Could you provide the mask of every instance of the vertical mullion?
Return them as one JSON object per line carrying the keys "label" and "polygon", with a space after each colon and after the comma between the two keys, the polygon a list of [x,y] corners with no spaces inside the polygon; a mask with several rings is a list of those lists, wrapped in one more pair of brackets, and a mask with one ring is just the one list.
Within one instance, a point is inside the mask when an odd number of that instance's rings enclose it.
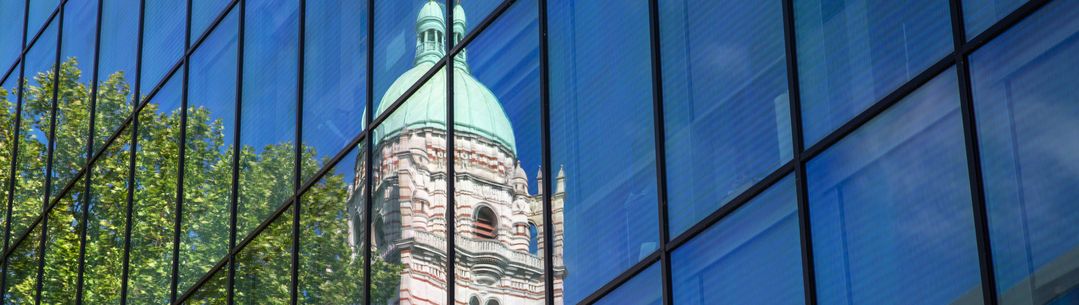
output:
{"label": "vertical mullion", "polygon": [[447,202],[446,211],[446,240],[447,244],[446,275],[446,294],[447,300],[446,304],[455,305],[455,279],[456,275],[455,270],[456,251],[455,240],[456,197],[455,184],[456,177],[455,164],[455,158],[456,154],[454,136],[455,138],[454,117],[454,94],[453,85],[455,56],[451,53],[454,43],[453,34],[453,8],[454,0],[447,0],[444,8],[446,17],[445,28],[445,52],[444,56],[446,61],[445,71],[446,79],[446,115],[445,119],[446,129],[446,189]]}
{"label": "vertical mullion", "polygon": [[102,11],[104,0],[98,0],[96,16],[94,49],[91,82],[89,120],[85,177],[85,189],[83,199],[84,201],[81,207],[81,217],[82,221],[79,224],[79,248],[76,287],[76,303],[81,305],[84,295],[83,291],[88,221],[89,221],[89,206],[92,195],[91,191],[93,167],[91,163],[94,154],[96,106],[99,74],[100,44],[102,17]]}
{"label": "vertical mullion", "polygon": [[146,0],[139,0],[138,25],[136,41],[136,58],[134,92],[132,102],[132,128],[131,149],[129,159],[129,164],[127,182],[128,189],[126,201],[124,243],[121,282],[120,301],[121,305],[127,304],[127,294],[129,282],[130,270],[130,261],[131,239],[133,223],[136,163],[138,145],[139,109],[137,106],[141,101],[141,77],[143,42],[145,7]]}
{"label": "vertical mullion", "polygon": [[302,181],[303,133],[303,120],[305,71],[306,17],[306,0],[299,0],[298,6],[297,53],[297,76],[295,132],[296,143],[294,147],[293,191],[295,199],[292,209],[292,231],[290,262],[291,267],[290,274],[290,301],[293,305],[298,303],[299,260],[301,243],[300,238],[301,204],[300,189]]}
{"label": "vertical mullion", "polygon": [[663,99],[660,24],[659,7],[658,0],[649,0],[649,21],[651,65],[652,74],[651,75],[653,93],[653,113],[657,191],[658,219],[660,238],[660,260],[662,279],[662,305],[673,305],[670,253],[673,249],[669,249],[668,245],[669,237],[669,231],[667,207],[668,203],[667,189],[664,116]]}
{"label": "vertical mullion", "polygon": [[[24,79],[25,65],[24,61],[26,48],[29,5],[29,0],[25,0],[23,9],[22,32],[21,46],[17,61],[18,71],[16,90],[16,110],[14,119],[13,134],[13,143],[12,158],[10,167],[11,171],[9,176],[8,185],[8,195],[6,199],[6,205],[5,222],[3,236],[3,253],[7,253],[11,232],[10,233],[11,226],[13,205],[16,182],[16,176],[19,147],[22,105],[23,88],[22,84]],[[6,254],[0,263],[0,302],[4,302],[7,288],[6,277],[8,269],[8,260]]]}
{"label": "vertical mullion", "polygon": [[184,47],[184,52],[181,59],[183,67],[182,68],[181,117],[180,136],[177,181],[177,199],[175,205],[175,219],[174,226],[172,267],[170,289],[170,302],[176,301],[177,296],[177,292],[179,281],[179,259],[183,213],[184,186],[186,145],[186,137],[188,108],[189,60],[191,36],[192,0],[186,0]]}
{"label": "vertical mullion", "polygon": [[551,173],[550,115],[549,76],[549,57],[547,7],[547,0],[537,0],[538,6],[539,48],[540,82],[541,166],[542,176],[547,179],[540,179],[540,190],[543,208],[542,212],[543,222],[543,245],[544,281],[546,305],[554,305],[554,278],[555,274],[553,260],[553,249],[554,243],[551,184],[554,179]]}
{"label": "vertical mullion", "polygon": [[[363,220],[364,243],[362,247],[364,252],[363,257],[363,300],[365,305],[371,305],[371,285],[372,237],[371,230],[373,199],[373,181],[374,169],[373,164],[374,142],[371,136],[373,128],[374,113],[373,94],[373,80],[374,34],[375,0],[367,0],[367,49],[365,61],[366,78],[365,83],[365,106],[364,129],[362,133],[366,135],[364,158],[365,165],[364,185],[364,203]],[[293,305],[297,304],[295,294]],[[297,214],[299,211],[299,205],[297,205]]]}
{"label": "vertical mullion", "polygon": [[817,305],[814,262],[813,257],[812,239],[805,165],[809,158],[805,153],[805,147],[802,126],[800,96],[797,59],[795,17],[793,0],[782,0],[783,20],[788,88],[788,97],[790,105],[790,116],[792,131],[792,147],[794,155],[794,172],[796,180],[797,209],[803,277],[803,284],[804,302],[808,305]]}
{"label": "vertical mullion", "polygon": [[983,302],[988,305],[995,305],[999,302],[996,288],[995,274],[992,256],[991,242],[989,236],[988,214],[986,207],[983,179],[982,174],[974,105],[972,95],[972,87],[968,57],[963,51],[966,43],[965,28],[962,11],[962,5],[959,0],[950,0],[951,21],[953,34],[954,53],[959,88],[960,100],[968,174],[974,220],[974,229],[977,240],[978,256],[979,260]]}
{"label": "vertical mullion", "polygon": [[[56,126],[58,106],[58,95],[60,79],[60,64],[65,10],[64,12],[63,1],[59,6],[59,13],[57,16],[57,42],[54,51],[54,61],[52,81],[53,90],[51,99],[50,122],[49,126],[44,189],[44,200],[41,207],[41,233],[39,241],[38,266],[35,293],[35,304],[39,304],[41,301],[44,277],[44,270],[46,254],[46,242],[48,234],[48,209],[51,195],[53,168],[53,163],[56,143]],[[45,29],[49,26],[50,21],[46,21]],[[32,226],[29,230],[33,230]]]}
{"label": "vertical mullion", "polygon": [[[229,234],[228,254],[230,261],[235,261],[235,250],[237,239],[237,228],[239,189],[239,167],[241,150],[242,106],[243,78],[245,35],[245,25],[246,9],[244,0],[239,0],[238,17],[236,60],[235,106],[233,133],[234,140],[231,164],[231,176]],[[227,272],[226,295],[227,304],[234,304],[235,275],[236,269],[235,264],[229,264]]]}

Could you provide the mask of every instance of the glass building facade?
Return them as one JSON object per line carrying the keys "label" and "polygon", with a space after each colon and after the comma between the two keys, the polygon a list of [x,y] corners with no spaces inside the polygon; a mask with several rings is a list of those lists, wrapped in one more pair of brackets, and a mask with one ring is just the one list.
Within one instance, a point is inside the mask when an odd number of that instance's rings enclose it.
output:
{"label": "glass building facade", "polygon": [[0,0],[0,304],[448,304],[459,305],[664,304],[1079,304],[1079,203],[1079,94],[1079,0],[645,0],[623,1],[509,0]]}

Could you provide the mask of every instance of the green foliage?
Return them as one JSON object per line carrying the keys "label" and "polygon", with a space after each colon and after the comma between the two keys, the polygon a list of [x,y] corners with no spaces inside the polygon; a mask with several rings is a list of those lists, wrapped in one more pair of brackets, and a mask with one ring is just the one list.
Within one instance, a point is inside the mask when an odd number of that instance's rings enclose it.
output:
{"label": "green foliage", "polygon": [[[126,229],[132,226],[128,302],[134,304],[165,304],[169,298],[179,165],[181,110],[160,108],[154,100],[138,113],[137,147],[132,147],[132,130],[128,128],[106,149],[88,172],[90,193],[81,178],[48,215],[42,304],[70,304],[74,299],[81,230],[86,229],[85,252],[84,303],[93,304],[119,303]],[[23,234],[40,211],[44,200],[49,120],[53,109],[52,99],[55,87],[57,102],[52,192],[53,196],[79,175],[86,162],[90,136],[94,135],[93,149],[97,152],[133,111],[130,88],[122,71],[115,72],[98,84],[95,113],[91,114],[90,86],[81,82],[82,74],[74,57],[61,64],[59,78],[51,70],[38,73],[23,85],[22,121],[18,127],[18,165],[15,175],[14,211],[10,211],[14,238]],[[226,127],[208,109],[195,107],[188,109],[184,181],[185,196],[180,270],[182,282],[194,283],[227,252],[233,149],[225,140]],[[300,278],[301,302],[315,304],[362,304],[362,255],[355,253],[349,239],[346,204],[350,185],[332,171],[302,197]],[[292,232],[291,211],[287,211],[247,245],[237,257],[236,301],[241,304],[286,304],[289,297]],[[258,148],[240,147],[239,240],[252,230],[292,194],[292,178],[294,143],[280,143]],[[41,230],[39,225],[9,258],[5,303],[34,302]],[[0,127],[0,183],[11,184],[9,167],[15,146],[15,88],[0,89]],[[373,302],[382,304],[395,297],[403,266],[376,259],[372,262]],[[224,290],[224,272],[220,272],[198,292],[197,304],[219,304]],[[313,148],[304,147],[300,162],[307,176],[321,165]],[[134,184],[129,186],[128,175],[132,149],[136,151]],[[129,188],[134,196],[130,224],[127,220]],[[0,193],[7,199],[7,186]],[[92,115],[95,128],[89,129]],[[81,212],[88,208],[87,219]]]}

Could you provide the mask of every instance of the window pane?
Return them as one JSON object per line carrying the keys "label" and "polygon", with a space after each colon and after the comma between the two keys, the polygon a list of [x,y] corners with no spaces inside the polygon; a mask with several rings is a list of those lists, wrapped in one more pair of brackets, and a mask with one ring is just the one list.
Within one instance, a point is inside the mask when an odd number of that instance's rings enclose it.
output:
{"label": "window pane", "polygon": [[1075,187],[1079,182],[1079,161],[1072,144],[1079,135],[1079,106],[1076,102],[1079,93],[1074,84],[1079,75],[1079,59],[1075,55],[1079,50],[1079,1],[1056,1],[1048,5],[971,56],[973,90],[986,193],[994,267],[1001,304],[1044,304],[1074,288],[1079,282],[1067,275],[1076,272],[1075,254],[1079,246],[1079,212],[1075,208],[1075,199],[1079,194]]}
{"label": "window pane", "polygon": [[56,11],[61,0],[34,0],[32,1],[27,1],[29,6],[28,29],[27,42],[40,30],[48,19],[48,17]]}
{"label": "window pane", "polygon": [[59,86],[57,93],[57,111],[51,187],[51,194],[56,195],[72,180],[85,165],[87,158],[87,145],[91,106],[90,102],[96,28],[97,20],[97,3],[90,1],[74,1],[65,5],[61,50],[61,60]]}
{"label": "window pane", "polygon": [[800,242],[794,179],[790,175],[776,184],[739,209],[673,252],[671,258],[673,295],[675,304],[804,304]]}
{"label": "window pane", "polygon": [[200,305],[219,305],[228,304],[226,298],[227,298],[226,285],[227,285],[228,265],[225,265],[211,276],[202,286],[183,302],[183,304]]}
{"label": "window pane", "polygon": [[40,216],[44,203],[46,167],[53,100],[57,34],[57,23],[53,21],[25,57],[21,97],[22,109],[19,129],[18,160],[15,182],[15,189],[11,219],[11,227],[8,239],[9,244],[26,230],[35,217]]}
{"label": "window pane", "polygon": [[796,31],[801,102],[806,145],[810,146],[865,109],[948,54],[953,46],[947,0],[916,0],[906,1],[872,0],[838,1],[832,0],[796,0],[795,5]]}
{"label": "window pane", "polygon": [[185,50],[185,24],[186,6],[185,1],[144,1],[145,8],[143,24],[145,28],[143,35],[143,48],[141,88],[143,96],[153,89],[163,79],[174,64],[178,62]]}
{"label": "window pane", "polygon": [[[0,87],[0,104],[4,108],[0,113],[0,128],[2,128],[2,135],[0,135],[0,189],[0,210],[0,228],[5,228],[8,220],[8,206],[9,184],[14,179],[10,165],[14,158],[15,132],[16,128],[15,123],[18,98],[17,93],[18,91],[17,84],[20,78],[17,72],[9,76]],[[17,64],[14,71],[18,71],[20,65]],[[0,232],[0,236],[4,236],[7,232]],[[20,138],[25,137],[25,135],[21,135]]]}
{"label": "window pane", "polygon": [[972,209],[955,72],[949,69],[808,163],[807,176],[818,300],[823,304],[922,304],[981,303],[980,278]]}
{"label": "window pane", "polygon": [[[446,214],[445,175],[446,145],[443,132],[445,118],[438,124],[436,115],[427,116],[427,112],[408,111],[430,107],[436,109],[441,105],[445,106],[446,80],[444,71],[426,83],[372,133],[374,141],[374,178],[372,220],[372,295],[371,304],[443,303],[446,298]],[[416,213],[421,209],[430,210],[429,214],[437,216],[425,219]],[[383,104],[396,99],[400,96],[389,95]],[[365,232],[353,225],[352,232]],[[359,205],[363,200],[349,200]],[[361,211],[357,206],[354,210]]]}
{"label": "window pane", "polygon": [[793,157],[787,84],[781,1],[760,1],[660,0],[666,148],[670,227],[672,236],[678,235]]}
{"label": "window pane", "polygon": [[11,63],[15,61],[21,51],[23,36],[23,29],[22,24],[25,11],[25,0],[0,0],[0,32],[0,73],[4,73]]}
{"label": "window pane", "polygon": [[[136,76],[135,72],[139,16],[130,12],[140,5],[140,0],[107,0],[102,3],[102,15],[100,35],[100,55],[98,59],[98,78],[97,98],[95,102],[95,150],[103,146],[105,140],[115,132],[132,111],[132,92]],[[84,74],[89,74],[89,66],[83,65]]]}
{"label": "window pane", "polygon": [[362,130],[366,95],[367,69],[366,64],[368,39],[367,18],[369,12],[365,1],[308,1],[306,9],[304,75],[303,141],[305,158],[313,159],[311,163],[303,162],[301,181],[306,181],[330,158],[344,148]]}
{"label": "window pane", "polygon": [[[298,298],[300,304],[355,304],[362,303],[364,285],[363,262],[364,237],[367,231],[363,224],[363,218],[366,211],[364,182],[365,176],[363,155],[359,150],[365,150],[365,144],[361,143],[326,175],[303,194],[301,202],[300,260]],[[375,259],[372,274],[383,280],[376,285],[375,298],[384,302],[372,304],[384,304],[391,293],[397,293],[397,285],[386,286],[388,281],[395,283],[400,281],[399,269],[386,268],[392,266]]]}
{"label": "window pane", "polygon": [[92,166],[90,198],[88,209],[84,279],[84,302],[90,304],[119,303],[120,291],[127,217],[128,179],[131,148],[130,143],[131,135],[130,128],[126,128],[117,139]]}
{"label": "window pane", "polygon": [[576,1],[556,0],[549,2],[551,147],[552,168],[558,168],[552,196],[564,198],[565,232],[566,303],[576,303],[631,266],[658,249],[658,225],[650,59],[648,27],[648,5],[643,0],[612,5],[598,1]]}
{"label": "window pane", "polygon": [[191,3],[192,14],[191,19],[191,39],[195,40],[206,31],[211,24],[232,1],[224,0],[192,0]]}
{"label": "window pane", "polygon": [[3,294],[5,303],[12,304],[33,304],[36,293],[37,275],[41,254],[40,249],[41,227],[36,225],[27,235],[20,244],[16,245],[7,258],[6,265],[5,284]]}
{"label": "window pane", "polygon": [[968,40],[975,37],[983,31],[1027,2],[1027,0],[962,0],[962,7],[965,22],[966,36]]}
{"label": "window pane", "polygon": [[605,296],[593,304],[597,305],[658,305],[662,304],[662,298],[661,269],[659,264],[654,264],[649,267]]}
{"label": "window pane", "polygon": [[237,304],[288,304],[290,300],[292,232],[293,209],[289,208],[276,218],[272,223],[241,250],[236,256],[236,269],[234,277],[234,299]]}
{"label": "window pane", "polygon": [[60,197],[58,202],[49,213],[45,221],[46,235],[44,256],[41,298],[40,302],[44,304],[74,304],[75,300],[80,241],[82,213],[82,207],[85,202],[85,180],[81,179],[76,182],[77,187]]}
{"label": "window pane", "polygon": [[180,112],[181,86],[181,77],[173,76],[139,113],[135,171],[135,178],[130,248],[128,301],[132,304],[160,304],[169,302],[175,228],[177,189],[181,116]]}
{"label": "window pane", "polygon": [[296,186],[294,182],[297,103],[296,91],[297,81],[298,1],[290,0],[274,0],[270,1],[253,1],[246,4],[244,43],[244,59],[241,124],[241,142],[237,236],[244,236],[255,227],[290,196]]}
{"label": "window pane", "polygon": [[[393,101],[388,96],[398,96],[405,90],[412,85],[444,55],[445,45],[430,30],[445,28],[444,9],[439,1],[375,1],[374,6],[374,50],[373,58],[374,88],[373,96],[376,100],[376,113],[382,113]],[[423,48],[417,48],[415,44],[424,41]],[[423,29],[417,28],[417,24],[423,24]],[[418,63],[416,58],[423,58]],[[417,36],[417,32],[425,33]]]}
{"label": "window pane", "polygon": [[[456,302],[463,304],[475,297],[484,304],[493,300],[499,304],[545,304],[544,267],[540,251],[530,252],[530,243],[539,244],[540,227],[544,222],[542,196],[538,191],[538,174],[542,158],[540,116],[538,14],[536,1],[529,0],[516,2],[496,21],[467,46],[467,55],[458,55],[454,64],[454,109],[456,184],[455,200],[456,248]],[[413,217],[424,222],[437,217],[429,206],[433,198],[424,198],[418,209],[413,205]],[[461,10],[472,14],[470,3],[479,2],[466,1]],[[561,291],[562,277],[556,277],[556,293]],[[561,293],[555,303],[561,304]],[[436,117],[446,113],[431,113]]]}
{"label": "window pane", "polygon": [[[495,9],[505,1],[500,0],[445,0],[454,5],[453,20],[454,22],[452,31],[455,36],[455,46],[474,29],[474,25],[478,25],[487,17],[494,12]],[[534,4],[528,7],[535,12],[537,5]],[[535,40],[535,36],[530,37]],[[504,300],[503,304],[507,303]],[[500,19],[505,17],[499,17]]]}
{"label": "window pane", "polygon": [[182,212],[180,238],[180,274],[177,293],[185,291],[228,252],[231,208],[232,165],[236,112],[237,33],[238,19],[235,13],[231,13],[198,49],[191,55],[187,102],[187,123],[185,145]]}

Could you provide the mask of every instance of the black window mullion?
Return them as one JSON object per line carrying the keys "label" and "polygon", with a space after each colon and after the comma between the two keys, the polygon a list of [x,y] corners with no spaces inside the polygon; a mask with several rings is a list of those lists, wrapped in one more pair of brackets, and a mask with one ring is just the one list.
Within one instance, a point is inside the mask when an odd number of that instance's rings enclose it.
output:
{"label": "black window mullion", "polygon": [[92,68],[90,99],[89,122],[85,171],[85,186],[83,200],[80,213],[82,221],[78,224],[79,228],[79,249],[77,261],[76,298],[76,303],[81,305],[84,295],[83,291],[84,283],[85,259],[87,236],[87,232],[89,217],[89,207],[92,196],[91,189],[93,166],[92,162],[94,153],[96,108],[99,72],[100,48],[102,16],[102,10],[104,6],[104,0],[97,0],[97,6],[94,45],[94,50]]}
{"label": "black window mullion", "polygon": [[[364,144],[364,191],[363,230],[364,234],[363,239],[364,243],[362,247],[363,251],[363,299],[365,305],[371,305],[371,289],[372,233],[372,220],[371,213],[373,205],[373,168],[374,141],[368,136]],[[374,110],[373,76],[374,50],[375,0],[367,0],[367,39],[365,65],[366,76],[365,83],[365,106],[364,129],[361,133],[370,135],[373,130]],[[293,305],[297,305],[298,291],[293,292]],[[301,205],[298,204],[296,210],[299,214]],[[299,226],[299,218],[294,225]],[[294,289],[297,287],[294,282]]]}
{"label": "black window mullion", "polygon": [[444,8],[445,12],[445,27],[444,32],[450,34],[444,35],[446,85],[446,115],[445,119],[446,131],[446,191],[446,231],[447,253],[445,265],[447,304],[455,304],[456,276],[455,270],[456,254],[455,238],[456,198],[455,182],[456,178],[455,163],[456,150],[455,146],[454,87],[454,69],[455,55],[453,51],[454,43],[453,34],[453,12],[454,0],[447,0]]}
{"label": "black window mullion", "polygon": [[551,193],[553,177],[551,170],[550,111],[549,55],[547,7],[547,0],[537,0],[539,36],[539,69],[541,132],[541,175],[547,179],[540,179],[540,190],[543,208],[542,212],[543,222],[543,250],[545,305],[555,305],[554,298],[554,278],[555,274],[553,260],[554,234]]}
{"label": "black window mullion", "polygon": [[0,302],[4,302],[7,288],[6,277],[8,270],[8,261],[7,256],[11,232],[12,213],[15,189],[16,184],[15,173],[17,170],[21,119],[23,88],[22,84],[24,79],[25,65],[21,63],[25,57],[26,50],[29,4],[29,0],[24,1],[24,10],[23,14],[21,46],[20,52],[15,64],[18,65],[18,76],[16,88],[16,111],[14,119],[13,134],[14,139],[13,143],[12,158],[8,183],[8,195],[6,204],[5,223],[3,235],[3,253],[2,262],[0,268]]}
{"label": "black window mullion", "polygon": [[[234,262],[235,258],[237,238],[237,224],[238,212],[240,163],[241,147],[243,103],[243,81],[246,11],[246,0],[239,0],[238,14],[236,61],[235,106],[233,133],[233,149],[231,162],[231,187],[229,201],[230,215],[229,224],[228,259]],[[228,264],[226,283],[226,304],[233,304],[235,295],[235,282],[236,264]],[[228,10],[233,8],[226,8],[226,16]]]}
{"label": "black window mullion", "polygon": [[[52,80],[53,90],[51,100],[51,109],[49,113],[49,124],[44,191],[44,199],[39,217],[41,218],[41,231],[38,250],[38,266],[35,289],[35,303],[40,303],[43,289],[45,260],[46,256],[49,205],[52,187],[53,163],[56,143],[56,126],[58,106],[58,95],[60,79],[60,71],[61,55],[64,20],[64,0],[59,5],[59,15],[54,19],[57,23],[57,42],[54,51],[54,62]],[[53,21],[46,21],[46,28]],[[27,234],[33,230],[32,225]]]}
{"label": "black window mullion", "polygon": [[[290,265],[290,302],[296,305],[298,301],[299,264],[300,247],[301,203],[300,188],[302,184],[303,144],[303,122],[305,69],[306,7],[306,0],[299,0],[298,6],[297,53],[297,68],[295,129],[294,127],[296,143],[294,147],[293,184],[294,204],[292,210],[291,242]],[[245,0],[240,0],[242,5]]]}
{"label": "black window mullion", "polygon": [[[131,240],[133,225],[133,221],[135,184],[136,162],[138,146],[139,108],[133,107],[131,115],[131,151],[129,156],[127,184],[128,188],[126,202],[125,221],[124,244],[121,281],[120,301],[121,305],[127,304],[127,294],[129,285]],[[136,41],[136,57],[134,91],[132,105],[139,105],[141,100],[141,73],[142,61],[145,6],[146,0],[140,0],[138,11],[138,25]]]}
{"label": "black window mullion", "polygon": [[[184,181],[187,120],[189,73],[189,60],[191,52],[191,40],[192,0],[186,0],[184,47],[184,52],[181,59],[182,65],[181,113],[180,134],[177,181],[177,199],[175,203],[175,213],[173,246],[172,259],[172,266],[170,288],[170,302],[175,301],[178,295],[178,290],[180,265],[179,258],[181,237],[184,191]],[[161,82],[167,81],[167,74],[166,79]]]}
{"label": "black window mullion", "polygon": [[658,215],[660,252],[660,260],[662,288],[662,305],[673,305],[672,288],[672,281],[670,255],[671,250],[668,245],[669,239],[667,182],[666,169],[665,135],[663,96],[660,25],[659,7],[658,0],[649,0],[649,20],[652,92],[653,98],[653,115],[655,147]]}

